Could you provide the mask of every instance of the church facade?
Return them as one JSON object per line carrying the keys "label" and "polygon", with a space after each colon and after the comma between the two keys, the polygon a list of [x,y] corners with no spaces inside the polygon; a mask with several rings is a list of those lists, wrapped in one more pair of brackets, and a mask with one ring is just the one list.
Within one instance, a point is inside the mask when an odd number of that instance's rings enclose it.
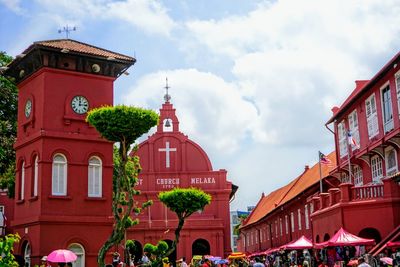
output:
{"label": "church facade", "polygon": [[[16,181],[13,219],[6,225],[21,237],[15,252],[23,257],[28,266],[39,264],[40,258],[54,250],[62,248],[74,251],[79,256],[74,266],[96,266],[98,251],[110,234],[113,223],[111,209],[112,198],[113,144],[102,138],[96,130],[85,122],[86,112],[92,108],[113,104],[113,82],[136,62],[134,58],[69,39],[36,42],[29,47],[10,64],[4,74],[15,78],[19,89],[17,141],[14,146],[16,153]],[[207,156],[201,148],[178,131],[178,122],[171,104],[167,101],[161,112],[161,119],[168,117],[173,125],[172,132],[158,132],[163,126],[159,124],[157,133],[140,145],[138,153],[141,157],[143,169],[138,187],[143,193],[139,200],[152,199],[156,202],[145,214],[139,215],[141,222],[136,228],[127,232],[128,238],[137,240],[138,244],[155,243],[159,240],[171,240],[175,219],[156,199],[157,192],[178,186],[182,187],[197,186],[213,195],[212,204],[187,222],[176,254],[191,257],[192,250],[188,249],[194,246],[196,253],[205,251],[221,255],[229,251],[229,202],[232,184],[226,180],[226,170],[212,171],[211,164]]]}
{"label": "church facade", "polygon": [[186,188],[191,187],[200,188],[212,196],[211,204],[205,207],[203,211],[196,212],[186,220],[176,252],[171,259],[185,257],[189,259],[194,255],[213,255],[224,256],[230,252],[230,228],[229,201],[232,195],[232,184],[226,178],[227,170],[213,170],[212,165],[205,151],[197,144],[191,140],[179,130],[179,122],[168,93],[164,96],[165,102],[160,110],[160,121],[156,133],[140,144],[137,154],[140,158],[142,170],[140,174],[138,188],[143,193],[138,197],[139,202],[143,201],[152,200],[154,204],[139,217],[140,223],[137,227],[131,228],[128,232],[128,236],[135,239],[139,247],[147,243],[155,244],[159,240],[164,240],[171,244],[175,237],[174,232],[177,225],[177,218],[175,214],[167,209],[157,198],[157,194],[161,191],[169,190],[176,187]]}

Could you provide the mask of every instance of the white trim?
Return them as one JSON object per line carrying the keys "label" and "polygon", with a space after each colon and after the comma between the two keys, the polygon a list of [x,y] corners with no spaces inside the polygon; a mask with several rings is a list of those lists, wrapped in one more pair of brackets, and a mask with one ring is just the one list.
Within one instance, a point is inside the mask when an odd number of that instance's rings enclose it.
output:
{"label": "white trim", "polygon": [[383,176],[382,161],[381,157],[378,155],[373,155],[375,156],[371,157],[371,171],[372,183],[381,183],[381,180]]}
{"label": "white trim", "polygon": [[[400,70],[397,72],[396,72],[394,76],[395,80],[395,87],[397,99],[398,111],[398,115],[400,118]],[[398,80],[399,78],[399,82]]]}
{"label": "white trim", "polygon": [[[352,136],[355,140],[359,147],[360,145],[360,140],[359,129],[358,114],[356,109],[355,109],[348,115],[349,129],[350,132]],[[353,145],[351,145],[352,150],[358,149],[357,148],[357,147]]]}
{"label": "white trim", "polygon": [[[376,100],[375,93],[372,93],[365,101],[365,112],[367,123],[367,128],[369,139],[373,138],[374,137],[379,134],[379,128],[377,112],[377,105]],[[370,103],[370,108],[371,112],[368,116],[368,103]],[[372,99],[374,99],[373,104],[374,102],[374,107],[372,104]],[[375,111],[375,112],[372,111],[376,110]]]}
{"label": "white trim", "polygon": [[299,207],[298,212],[298,230],[302,230],[302,221],[301,218],[302,220],[301,215],[301,210]]}
{"label": "white trim", "polygon": [[[74,262],[72,264],[73,267],[85,267],[85,249],[81,244],[77,243],[71,243],[68,247],[68,249],[75,253],[77,256],[77,260]],[[80,249],[80,251],[75,250],[72,248],[71,250],[71,247],[76,247]],[[78,265],[79,260],[81,260],[80,264]]]}
{"label": "white trim", "polygon": [[21,168],[21,174],[20,178],[21,176],[20,183],[21,183],[20,186],[20,200],[24,200],[25,190],[25,163],[26,162],[22,161]]}
{"label": "white trim", "polygon": [[36,154],[34,162],[34,180],[33,195],[34,197],[38,196],[38,157]]}
{"label": "white trim", "polygon": [[[102,197],[102,161],[99,157],[95,156],[89,158],[88,167],[88,197]],[[97,159],[98,163],[94,163],[90,161]],[[96,185],[98,186],[97,191],[96,189]]]}
{"label": "white trim", "polygon": [[339,150],[340,158],[342,158],[348,154],[348,150],[347,148],[348,144],[348,140],[346,130],[345,123],[343,119],[337,126],[338,132],[338,136]]}
{"label": "white trim", "polygon": [[356,165],[354,165],[353,168],[354,184],[356,187],[364,185],[363,184],[363,177],[362,168],[360,166]]}
{"label": "white trim", "polygon": [[[391,93],[391,89],[389,81],[386,81],[380,88],[380,94],[382,118],[382,122],[384,133],[386,133],[394,129],[393,112],[393,106]],[[385,105],[384,106],[383,90],[386,90],[384,89],[388,88],[389,95],[389,99],[388,104],[389,102],[390,108],[391,117],[389,120],[385,121],[385,113],[384,109]]]}
{"label": "white trim", "polygon": [[[52,195],[57,196],[66,196],[67,194],[67,173],[68,163],[66,158],[63,154],[59,153],[58,153],[53,156],[52,169]],[[57,161],[54,159],[58,156],[60,156],[65,160],[63,161]],[[62,185],[60,187],[60,183],[61,181]]]}
{"label": "white trim", "polygon": [[[397,151],[391,146],[387,147],[386,147],[384,152],[385,156],[385,166],[386,176],[389,176],[394,174],[397,173],[398,169],[397,156]],[[391,167],[393,168],[388,169],[389,165],[389,158],[388,156],[391,151],[395,152],[394,153],[394,160],[395,166]]]}

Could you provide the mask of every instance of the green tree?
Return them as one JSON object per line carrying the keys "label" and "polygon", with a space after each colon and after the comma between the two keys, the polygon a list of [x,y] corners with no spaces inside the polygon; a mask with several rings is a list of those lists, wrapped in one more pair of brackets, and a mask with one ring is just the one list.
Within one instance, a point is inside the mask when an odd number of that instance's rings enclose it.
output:
{"label": "green tree", "polygon": [[[17,105],[18,91],[16,85],[9,79],[3,75],[0,70],[0,188],[4,189],[8,189],[8,193],[10,197],[14,197],[15,177],[15,150],[12,148],[16,138],[17,118]],[[0,67],[3,67],[12,61],[12,57],[8,56],[5,52],[0,52]]]}
{"label": "green tree", "polygon": [[178,218],[178,225],[175,231],[175,238],[170,249],[167,251],[165,255],[168,256],[175,250],[178,243],[179,243],[180,233],[184,225],[185,220],[195,212],[198,211],[202,211],[206,205],[210,204],[211,200],[211,196],[198,188],[175,188],[169,191],[160,192],[158,195],[159,200],[165,205],[172,211],[175,212]]}
{"label": "green tree", "polygon": [[138,175],[140,171],[139,159],[137,156],[131,157],[128,154],[130,147],[140,136],[149,131],[151,127],[157,125],[159,117],[154,111],[133,107],[120,105],[113,107],[103,107],[94,109],[88,112],[86,121],[93,125],[102,136],[110,141],[117,142],[118,146],[114,153],[113,193],[112,206],[112,212],[115,220],[111,235],[100,249],[98,256],[98,266],[104,267],[104,261],[107,251],[113,246],[120,243],[124,239],[125,231],[130,227],[139,223],[138,219],[133,220],[131,217],[132,213],[140,213],[142,209],[152,204],[152,201],[144,202],[140,208],[134,198],[135,195],[139,195],[140,191],[133,189],[138,181]]}
{"label": "green tree", "polygon": [[13,252],[14,243],[15,243],[19,242],[20,238],[21,237],[17,234],[10,234],[0,238],[0,266],[17,267],[19,266],[17,261],[15,259]]}
{"label": "green tree", "polygon": [[162,266],[162,262],[165,258],[168,260],[168,258],[166,258],[166,253],[167,253],[169,247],[167,243],[167,242],[161,240],[155,246],[149,243],[146,243],[143,249],[144,252],[148,255],[150,255],[151,262],[151,266],[153,267],[157,267]]}

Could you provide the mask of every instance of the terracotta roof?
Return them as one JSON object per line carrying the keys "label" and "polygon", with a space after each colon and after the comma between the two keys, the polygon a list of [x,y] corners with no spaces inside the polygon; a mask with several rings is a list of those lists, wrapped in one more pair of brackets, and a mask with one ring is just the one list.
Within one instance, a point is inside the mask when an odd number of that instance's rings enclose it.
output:
{"label": "terracotta roof", "polygon": [[114,59],[128,61],[137,61],[132,57],[121,54],[107,50],[94,46],[73,40],[69,39],[60,39],[56,40],[51,40],[35,42],[23,52],[26,54],[32,49],[36,46],[40,46],[44,47],[60,49],[66,49],[70,51],[102,57],[109,59]]}
{"label": "terracotta roof", "polygon": [[[260,199],[255,208],[244,223],[242,227],[246,227],[252,224],[257,222],[270,213],[284,204],[288,202],[293,199],[304,191],[308,188],[317,183],[319,183],[320,176],[319,173],[319,166],[317,162],[315,165],[310,168],[305,170],[300,176],[293,180],[288,184],[272,192],[268,195]],[[336,164],[336,156],[335,152],[331,152],[327,157],[333,162],[332,166],[325,165],[321,165],[322,176],[323,178],[328,176],[330,171],[335,168]]]}
{"label": "terracotta roof", "polygon": [[[400,59],[400,52],[399,52],[389,61],[376,73],[372,79],[364,83],[359,87],[356,80],[357,87],[356,85],[356,88],[351,94],[344,102],[339,109],[329,120],[326,124],[333,122],[335,118],[336,118],[342,113],[357,99],[377,82],[391,69],[397,64]],[[361,81],[359,82],[363,82],[365,81]]]}

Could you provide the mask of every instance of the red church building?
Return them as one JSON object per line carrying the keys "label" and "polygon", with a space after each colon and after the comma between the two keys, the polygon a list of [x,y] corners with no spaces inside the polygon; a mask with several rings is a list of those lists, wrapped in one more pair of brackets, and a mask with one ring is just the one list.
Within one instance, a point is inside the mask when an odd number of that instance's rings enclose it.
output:
{"label": "red church building", "polygon": [[[371,250],[371,254],[376,254],[387,242],[400,239],[400,174],[399,170],[400,140],[400,53],[398,53],[370,80],[356,81],[356,87],[340,107],[332,108],[333,116],[328,120],[327,125],[333,125],[336,153],[328,156],[338,165],[323,172],[324,189],[321,193],[317,185],[311,183],[299,185],[299,179],[304,181],[309,170],[289,184],[261,198],[256,207],[242,227],[240,247],[245,251],[252,252],[278,247],[290,241],[295,240],[301,235],[305,235],[317,243],[325,241],[334,235],[341,227],[358,236],[375,239],[377,246]],[[315,172],[307,181],[317,181],[319,174]],[[299,192],[298,187],[303,188]]]}
{"label": "red church building", "polygon": [[137,245],[142,246],[146,243],[156,244],[158,240],[164,240],[171,244],[174,237],[174,231],[178,222],[175,214],[167,209],[157,198],[158,192],[178,187],[186,188],[191,187],[200,188],[212,196],[211,204],[202,211],[196,212],[186,220],[176,252],[172,259],[184,257],[189,259],[194,255],[211,255],[222,256],[226,255],[231,251],[230,244],[230,229],[229,202],[234,192],[231,182],[226,179],[227,171],[222,169],[217,171],[212,169],[212,165],[205,151],[197,144],[191,140],[179,130],[179,122],[168,93],[164,96],[165,102],[160,110],[160,121],[156,133],[140,144],[137,154],[140,158],[142,170],[139,177],[139,188],[142,193],[139,197],[139,201],[153,200],[154,204],[140,217],[140,224],[136,227],[130,229],[127,237],[135,239]]}
{"label": "red church building", "polygon": [[[113,82],[136,62],[134,58],[69,39],[36,42],[29,47],[12,62],[4,74],[15,78],[19,90],[18,99],[18,119],[17,140],[14,146],[16,153],[16,182],[13,220],[7,225],[22,237],[15,252],[23,256],[29,267],[39,263],[40,258],[55,249],[67,248],[79,255],[74,267],[96,266],[98,250],[110,234],[113,222],[111,210],[112,196],[113,144],[102,138],[96,130],[85,122],[86,112],[92,108],[113,104]],[[179,132],[179,123],[168,99],[161,110],[161,122],[156,133],[140,146],[138,153],[142,159],[143,173],[141,174],[139,188],[144,191],[141,199],[155,199],[155,204],[143,215],[139,215],[141,222],[136,228],[128,231],[127,235],[142,245],[147,242],[154,243],[162,239],[171,240],[176,219],[156,199],[157,192],[177,186],[183,187],[194,186],[202,188],[213,196],[212,204],[189,220],[185,226],[176,255],[189,257],[193,254],[206,252],[220,255],[229,252],[229,201],[232,191],[232,184],[226,180],[226,170],[213,171],[209,159],[203,150],[186,136]],[[167,118],[171,131],[165,130]]]}

